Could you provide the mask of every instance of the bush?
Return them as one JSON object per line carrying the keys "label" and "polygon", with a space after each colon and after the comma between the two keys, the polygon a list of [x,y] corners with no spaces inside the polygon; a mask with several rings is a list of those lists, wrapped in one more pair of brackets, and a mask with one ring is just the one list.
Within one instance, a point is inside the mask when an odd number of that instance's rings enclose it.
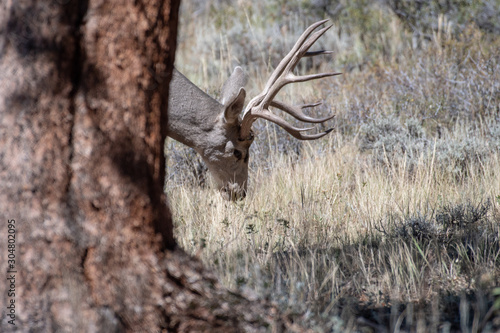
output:
{"label": "bush", "polygon": [[462,179],[470,175],[471,167],[481,172],[481,165],[487,161],[494,152],[488,143],[485,138],[473,135],[464,135],[459,137],[446,140],[440,140],[436,142],[436,163],[447,172],[451,174],[457,179]]}
{"label": "bush", "polygon": [[378,118],[372,122],[363,124],[360,128],[360,138],[358,144],[361,151],[370,151],[373,156],[373,160],[377,163],[388,166],[398,166],[405,163],[410,173],[411,173],[424,153],[428,153],[429,142],[426,138],[426,131],[418,120],[414,118],[407,119],[404,125],[400,125],[400,119],[392,115],[391,116]]}
{"label": "bush", "polygon": [[379,231],[392,239],[401,239],[410,244],[415,240],[421,244],[434,241],[440,244],[446,245],[446,249],[450,251],[455,251],[458,244],[467,249],[469,244],[476,243],[473,247],[475,249],[478,242],[489,242],[491,245],[498,241],[498,237],[495,232],[494,227],[494,223],[487,217],[491,207],[490,201],[475,205],[470,202],[443,205],[436,211],[429,214],[423,214],[419,213],[403,217],[389,216],[387,224],[390,228],[389,232],[379,226]]}
{"label": "bush", "polygon": [[436,18],[440,15],[445,15],[454,21],[454,33],[457,33],[464,29],[464,26],[471,22],[477,24],[480,28],[493,33],[500,34],[500,23],[498,19],[500,16],[500,7],[498,1],[492,0],[482,0],[478,1],[472,0],[426,1],[398,0],[386,0],[385,2],[389,5],[396,15],[412,30],[416,33],[430,35],[439,28],[436,24]]}
{"label": "bush", "polygon": [[475,125],[461,127],[457,126],[452,133],[446,131],[437,133],[438,137],[434,139],[428,136],[427,131],[416,118],[410,118],[402,125],[399,118],[392,115],[385,117],[380,117],[371,122],[361,125],[358,146],[361,151],[372,154],[374,163],[388,167],[396,167],[405,164],[410,175],[418,164],[433,159],[435,166],[450,174],[456,179],[463,179],[470,175],[471,168],[478,172],[482,170],[481,165],[489,161],[500,149],[500,125],[496,124],[482,130]]}

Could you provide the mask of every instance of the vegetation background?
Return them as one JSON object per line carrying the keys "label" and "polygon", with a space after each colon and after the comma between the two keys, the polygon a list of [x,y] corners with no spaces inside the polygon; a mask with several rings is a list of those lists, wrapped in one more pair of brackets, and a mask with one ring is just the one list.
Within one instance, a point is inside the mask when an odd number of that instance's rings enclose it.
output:
{"label": "vegetation background", "polygon": [[334,50],[334,55],[301,61],[300,72],[341,71],[343,76],[288,86],[278,95],[281,100],[298,103],[322,101],[322,105],[308,111],[316,117],[334,112],[336,116],[330,124],[336,130],[319,141],[299,142],[271,123],[260,120],[254,125],[257,136],[251,151],[249,196],[242,202],[225,202],[211,186],[205,166],[195,152],[169,139],[168,143],[168,178],[166,186],[176,221],[175,233],[181,246],[211,267],[228,288],[243,290],[249,297],[266,297],[314,331],[365,331],[462,332],[497,331],[500,327],[500,60],[500,0],[439,0],[425,1],[391,0],[289,1],[275,0],[259,1],[185,0],[182,4],[176,67],[206,92],[217,98],[222,84],[237,64],[249,73],[248,96],[257,94],[274,68],[309,24],[328,17],[333,27],[312,48]]}

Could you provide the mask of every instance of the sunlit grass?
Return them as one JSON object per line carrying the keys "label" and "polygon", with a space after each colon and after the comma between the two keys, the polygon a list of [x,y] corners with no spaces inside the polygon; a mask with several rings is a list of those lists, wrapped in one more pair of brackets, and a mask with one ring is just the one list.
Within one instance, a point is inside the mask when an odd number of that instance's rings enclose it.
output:
{"label": "sunlit grass", "polygon": [[[257,137],[252,149],[249,193],[245,200],[234,203],[225,201],[210,185],[201,186],[199,160],[181,145],[168,142],[171,175],[166,186],[175,219],[175,234],[181,247],[200,258],[216,272],[225,286],[270,299],[284,311],[299,313],[305,325],[323,330],[351,331],[364,327],[423,332],[446,331],[447,327],[464,331],[478,331],[496,328],[493,289],[500,285],[500,119],[500,39],[469,24],[458,30],[445,15],[435,16],[432,34],[413,36],[402,21],[380,4],[371,4],[360,14],[355,4],[344,10],[350,18],[337,22],[321,43],[336,52],[333,57],[322,57],[315,63],[306,62],[300,71],[341,70],[343,76],[289,87],[279,94],[279,99],[296,103],[322,101],[324,105],[308,112],[319,117],[335,111],[335,131],[323,139],[312,142],[299,142],[280,129],[263,121],[255,122]],[[294,3],[280,8],[284,15],[281,20],[264,11],[277,4],[270,0],[255,6],[242,0],[239,12],[218,2],[208,2],[204,6],[187,2],[176,64],[190,79],[214,96],[234,65],[242,65],[250,75],[248,96],[255,95],[264,84],[278,57],[286,53],[305,26],[315,20],[306,22],[290,9],[315,11]],[[193,23],[187,14],[198,15]]]}
{"label": "sunlit grass", "polygon": [[[295,306],[298,300],[321,312],[343,297],[353,297],[376,306],[382,306],[394,302],[431,302],[436,295],[445,292],[460,294],[480,287],[489,290],[498,283],[500,254],[498,220],[499,202],[494,203],[487,220],[479,222],[481,228],[492,232],[493,241],[485,241],[482,248],[471,249],[469,244],[450,241],[451,251],[438,241],[422,242],[415,239],[404,241],[396,237],[389,239],[378,231],[394,228],[390,215],[400,216],[402,224],[411,216],[430,216],[445,205],[467,202],[476,203],[497,197],[500,189],[500,180],[495,171],[500,168],[498,155],[484,165],[480,175],[472,175],[462,182],[446,175],[446,171],[433,167],[432,160],[423,161],[410,178],[403,168],[389,172],[381,167],[370,167],[369,161],[352,146],[345,146],[331,154],[314,157],[305,152],[304,157],[293,162],[287,157],[275,158],[272,171],[253,170],[249,196],[243,202],[227,203],[212,189],[181,187],[169,192],[177,223],[175,231],[181,246],[191,253],[196,254],[217,271],[223,283],[230,288],[245,287],[255,288],[264,295],[271,294],[278,300],[285,295],[286,306]],[[477,251],[472,259],[470,251]]]}

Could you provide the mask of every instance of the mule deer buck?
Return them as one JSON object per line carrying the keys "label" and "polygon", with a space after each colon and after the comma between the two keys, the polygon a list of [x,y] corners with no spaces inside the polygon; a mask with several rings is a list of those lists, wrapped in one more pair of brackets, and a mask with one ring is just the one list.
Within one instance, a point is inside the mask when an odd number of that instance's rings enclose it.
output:
{"label": "mule deer buck", "polygon": [[223,196],[230,201],[245,197],[248,183],[249,148],[254,140],[252,125],[258,117],[275,123],[299,140],[312,140],[320,138],[329,133],[332,129],[316,134],[305,134],[304,132],[313,128],[296,128],[270,111],[270,106],[279,109],[306,123],[322,123],[333,118],[334,114],[320,120],[307,116],[301,109],[320,105],[316,103],[299,106],[290,105],[274,99],[282,87],[290,83],[301,82],[338,75],[342,73],[326,73],[298,76],[294,75],[293,71],[301,58],[315,55],[332,53],[328,51],[307,52],[308,50],[331,26],[325,27],[315,32],[314,31],[328,20],[324,20],[313,24],[305,30],[292,49],[283,59],[271,75],[262,92],[250,101],[241,115],[245,100],[246,93],[244,88],[247,78],[240,66],[236,68],[223,86],[220,101],[217,101],[206,94],[175,69],[170,85],[170,91],[168,117],[168,136],[194,149],[202,156]]}

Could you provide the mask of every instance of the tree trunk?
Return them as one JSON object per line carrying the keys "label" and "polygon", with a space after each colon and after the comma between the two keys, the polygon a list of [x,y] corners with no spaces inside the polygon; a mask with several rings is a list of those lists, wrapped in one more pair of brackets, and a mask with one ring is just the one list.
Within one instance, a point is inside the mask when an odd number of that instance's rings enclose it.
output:
{"label": "tree trunk", "polygon": [[279,330],[294,327],[270,306],[226,291],[198,261],[176,248],[172,233],[172,224],[163,189],[165,167],[163,148],[166,131],[168,90],[176,44],[178,1],[72,0],[14,0],[0,4],[0,222],[0,295],[1,305],[0,331],[61,332],[189,332],[193,331],[228,332]]}

